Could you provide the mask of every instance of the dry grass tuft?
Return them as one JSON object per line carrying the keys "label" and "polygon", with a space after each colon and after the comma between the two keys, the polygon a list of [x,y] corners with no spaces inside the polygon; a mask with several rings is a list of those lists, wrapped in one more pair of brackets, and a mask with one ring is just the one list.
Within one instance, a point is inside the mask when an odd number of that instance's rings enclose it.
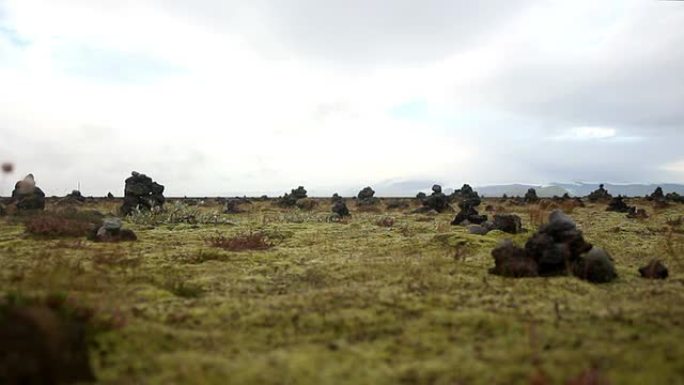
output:
{"label": "dry grass tuft", "polygon": [[242,234],[232,237],[227,237],[222,234],[217,234],[208,238],[207,237],[207,242],[210,246],[227,250],[232,251],[261,250],[266,250],[271,248],[274,246],[265,233],[261,232],[251,232]]}

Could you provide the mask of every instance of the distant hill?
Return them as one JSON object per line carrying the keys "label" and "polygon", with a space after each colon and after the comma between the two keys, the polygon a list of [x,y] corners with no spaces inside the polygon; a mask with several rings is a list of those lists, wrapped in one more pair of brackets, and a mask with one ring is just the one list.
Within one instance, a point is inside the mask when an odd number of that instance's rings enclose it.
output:
{"label": "distant hill", "polygon": [[[504,195],[511,196],[524,196],[529,188],[534,188],[540,197],[546,197],[561,196],[567,192],[570,196],[586,196],[599,187],[599,183],[559,183],[555,182],[543,185],[519,184],[473,186],[484,197],[500,197]],[[412,197],[421,191],[429,193],[432,185],[439,182],[424,180],[404,180],[400,181],[386,181],[371,186],[377,191],[377,196],[386,197]],[[613,195],[623,195],[633,197],[639,197],[650,195],[658,186],[662,187],[665,193],[674,192],[684,195],[684,185],[667,183],[659,184],[617,184],[605,183],[604,187]],[[442,184],[444,193],[449,194],[462,185],[452,186]]]}
{"label": "distant hill", "polygon": [[477,186],[475,189],[481,196],[488,197],[500,197],[505,194],[510,197],[518,196],[523,197],[530,188],[534,188],[539,197],[545,197],[562,196],[568,191],[559,186],[547,186],[515,184],[510,185]]}

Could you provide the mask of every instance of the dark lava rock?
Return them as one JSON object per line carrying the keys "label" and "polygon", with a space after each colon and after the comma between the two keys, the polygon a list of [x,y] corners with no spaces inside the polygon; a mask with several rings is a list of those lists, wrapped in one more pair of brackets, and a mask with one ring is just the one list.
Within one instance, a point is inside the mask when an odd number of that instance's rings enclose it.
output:
{"label": "dark lava rock", "polygon": [[442,193],[442,189],[441,185],[434,184],[432,187],[433,194],[438,193]]}
{"label": "dark lava rock", "polygon": [[674,192],[666,194],[665,199],[666,197],[666,201],[668,201],[676,203],[684,203],[684,196],[681,195],[676,192]]}
{"label": "dark lava rock", "polygon": [[237,214],[242,213],[245,211],[240,208],[240,205],[245,202],[241,199],[228,199],[225,203],[223,213],[228,214]]}
{"label": "dark lava rock", "polygon": [[662,189],[659,185],[654,191],[652,194],[647,197],[647,200],[652,201],[665,201],[666,197]]}
{"label": "dark lava rock", "polygon": [[617,278],[617,274],[615,270],[612,257],[604,250],[594,246],[589,252],[582,254],[578,260],[573,265],[573,274],[579,278],[594,283],[607,283]]}
{"label": "dark lava rock", "polygon": [[490,230],[487,226],[481,225],[471,225],[467,227],[468,231],[470,234],[479,235],[484,235],[488,234]]}
{"label": "dark lava rock", "polygon": [[163,207],[165,200],[163,194],[164,190],[164,186],[155,182],[149,177],[143,174],[133,171],[130,177],[125,180],[124,201],[120,211],[124,215],[129,215],[137,210],[147,211],[155,207]]}
{"label": "dark lava rock", "polygon": [[608,201],[613,198],[612,197],[605,188],[603,184],[601,184],[598,189],[589,194],[588,197],[589,201],[592,202],[604,201]]}
{"label": "dark lava rock", "polygon": [[470,185],[464,184],[460,189],[456,190],[451,194],[450,199],[452,201],[459,201],[469,199],[479,198],[478,194],[473,189]]}
{"label": "dark lava rock", "polygon": [[631,207],[627,205],[624,201],[624,197],[620,196],[611,199],[607,208],[606,211],[614,212],[627,213],[631,211]]}
{"label": "dark lava rock", "polygon": [[538,269],[537,262],[533,259],[527,256],[524,249],[513,244],[510,240],[505,240],[491,252],[495,262],[495,267],[490,269],[489,273],[506,277],[512,277],[516,278],[527,277],[534,277],[538,276]]}
{"label": "dark lava rock", "polygon": [[331,211],[336,214],[340,217],[346,217],[351,215],[349,210],[346,204],[343,200],[339,200],[334,202],[332,206]]}
{"label": "dark lava rock", "polygon": [[538,197],[535,189],[533,188],[529,188],[524,197],[525,204],[526,203],[536,203],[539,201],[539,197]]}
{"label": "dark lava rock", "polygon": [[110,200],[115,199],[115,196],[110,192],[109,191],[106,198]]}
{"label": "dark lava rock", "polygon": [[331,203],[335,203],[339,201],[343,201],[343,198],[339,195],[340,194],[334,193],[331,198]]}
{"label": "dark lava rock", "polygon": [[36,186],[35,180],[33,174],[28,174],[23,180],[16,183],[15,188],[12,193],[12,202],[18,211],[44,210],[45,206],[45,195],[43,191]]}
{"label": "dark lava rock", "polygon": [[424,201],[422,200],[426,199],[427,195],[423,192],[419,192],[416,196],[417,199],[421,201]]}
{"label": "dark lava rock", "polygon": [[295,189],[292,189],[290,193],[285,193],[283,197],[278,200],[278,205],[282,207],[292,207],[296,205],[298,200],[302,199],[307,198],[307,192],[303,186],[299,186]]}
{"label": "dark lava rock", "polygon": [[639,268],[639,272],[641,277],[649,279],[666,279],[669,274],[667,267],[660,261],[656,260],[652,260],[649,264],[643,267]]}
{"label": "dark lava rock", "polygon": [[577,229],[574,221],[560,210],[555,210],[550,215],[548,223],[540,228],[528,241],[525,247],[527,255],[535,260],[539,266],[539,274],[543,276],[563,275],[567,273],[567,268],[579,258],[581,254],[585,253],[591,249],[592,245],[586,242],[583,237],[581,231]]}
{"label": "dark lava rock", "polygon": [[71,193],[67,194],[65,198],[81,202],[85,202],[86,200],[86,198],[82,195],[80,191],[76,190],[73,190]]}
{"label": "dark lava rock", "polygon": [[32,305],[6,304],[0,306],[0,384],[19,385],[28,385],[37,384],[56,385],[89,382],[96,380],[89,359],[87,339],[87,330],[85,321],[76,317],[67,318],[63,313],[46,305],[38,304]]}
{"label": "dark lava rock", "polygon": [[367,186],[360,191],[357,196],[357,206],[368,206],[377,204],[379,202],[378,198],[374,198],[375,191],[371,187]]}
{"label": "dark lava rock", "polygon": [[516,215],[512,214],[494,214],[494,220],[492,226],[493,229],[502,231],[507,233],[514,234],[519,234],[522,230],[522,222],[520,217]]}
{"label": "dark lava rock", "polygon": [[94,231],[89,238],[90,239],[95,242],[100,242],[113,243],[131,241],[136,241],[138,236],[131,230],[121,228],[124,226],[120,218],[105,218],[101,226]]}

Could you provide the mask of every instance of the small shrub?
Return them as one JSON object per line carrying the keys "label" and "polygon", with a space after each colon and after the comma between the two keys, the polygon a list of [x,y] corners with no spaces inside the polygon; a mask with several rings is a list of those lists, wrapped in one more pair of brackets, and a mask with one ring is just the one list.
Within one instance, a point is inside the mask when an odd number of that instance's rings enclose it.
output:
{"label": "small shrub", "polygon": [[273,246],[267,235],[262,232],[250,232],[245,234],[241,234],[233,237],[227,237],[222,234],[217,234],[208,238],[207,243],[213,247],[215,247],[231,251],[260,250],[266,250],[272,248]]}
{"label": "small shrub", "polygon": [[92,218],[70,214],[46,213],[44,214],[28,217],[25,222],[26,232],[32,235],[43,237],[80,237],[88,235],[97,224]]}

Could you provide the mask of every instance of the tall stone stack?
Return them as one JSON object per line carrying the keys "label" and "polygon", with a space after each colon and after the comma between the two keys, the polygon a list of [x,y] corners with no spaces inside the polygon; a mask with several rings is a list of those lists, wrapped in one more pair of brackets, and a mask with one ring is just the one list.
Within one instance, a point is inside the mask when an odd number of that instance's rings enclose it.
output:
{"label": "tall stone stack", "polygon": [[36,184],[33,174],[29,174],[22,180],[17,182],[12,193],[11,203],[15,206],[18,211],[44,210],[45,206],[45,194]]}
{"label": "tall stone stack", "polygon": [[163,194],[164,190],[164,186],[155,182],[149,177],[143,174],[133,171],[130,177],[125,180],[124,202],[121,208],[122,215],[129,215],[137,210],[148,211],[155,207],[163,207],[165,200]]}

